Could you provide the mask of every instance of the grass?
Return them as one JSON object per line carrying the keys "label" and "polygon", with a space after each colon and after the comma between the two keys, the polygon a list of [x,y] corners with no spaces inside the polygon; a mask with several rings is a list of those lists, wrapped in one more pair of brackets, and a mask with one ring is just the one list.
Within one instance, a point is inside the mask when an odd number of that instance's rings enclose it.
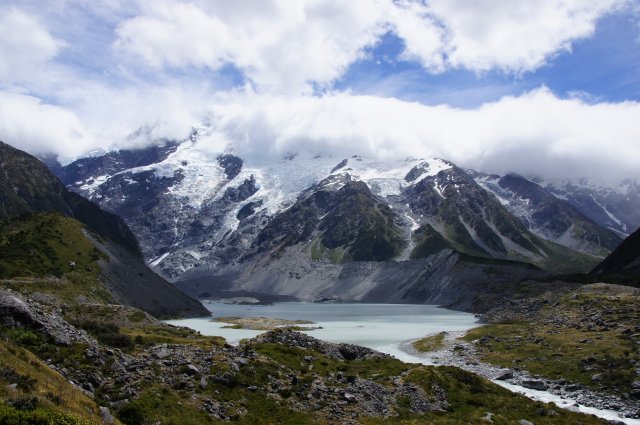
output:
{"label": "grass", "polygon": [[284,328],[291,329],[295,328],[300,329],[307,329],[296,325],[314,324],[314,322],[306,320],[293,320],[273,318],[257,317],[220,317],[212,319],[212,321],[231,324],[223,328],[236,329],[265,330],[272,330],[278,328]]}
{"label": "grass", "polygon": [[[203,403],[210,398],[234,424],[291,424],[334,423],[328,412],[301,412],[293,410],[293,406],[304,400],[314,380],[320,375],[334,382],[333,386],[340,391],[347,388],[349,377],[372,380],[383,386],[392,387],[397,376],[422,388],[433,401],[445,395],[449,404],[446,412],[434,412],[423,415],[411,414],[408,398],[399,397],[390,410],[400,415],[388,418],[372,418],[358,417],[358,422],[365,424],[400,423],[412,424],[423,423],[478,423],[487,412],[493,412],[495,423],[513,423],[520,419],[527,419],[537,424],[600,424],[604,422],[586,416],[555,409],[559,415],[555,417],[540,416],[538,412],[554,408],[512,393],[477,376],[452,367],[429,367],[410,365],[389,357],[353,360],[334,359],[314,350],[276,344],[251,341],[243,345],[245,350],[255,350],[258,356],[253,356],[226,382],[209,379],[205,388],[196,385],[193,391],[167,387],[157,383],[143,390],[138,397],[121,407],[116,413],[124,424],[152,424],[160,421],[165,425],[189,423],[197,425],[219,423],[203,411]],[[41,386],[45,414],[55,414],[59,410],[96,423],[96,405],[35,357],[17,345],[33,350],[42,358],[49,358],[61,367],[85,369],[89,374],[95,367],[107,374],[111,365],[97,366],[88,363],[84,355],[85,346],[77,345],[67,347],[54,345],[43,336],[25,329],[5,330],[3,338],[16,342],[9,345],[13,351],[11,367],[25,379],[9,378],[28,390],[31,385]],[[145,329],[141,327],[136,330],[143,338],[163,332],[162,338],[196,344],[213,343],[217,340],[199,336],[193,331],[182,328]],[[226,356],[212,353],[211,369],[202,375],[220,375],[231,370]],[[261,390],[273,382],[274,377],[281,382],[287,382],[277,395],[269,395]],[[45,387],[41,373],[55,376],[54,384]],[[340,382],[333,380],[341,373],[346,379]],[[52,397],[48,393],[59,394],[61,388],[65,389],[63,395]],[[9,423],[39,423],[35,421],[6,422]],[[82,422],[58,422],[64,424],[85,424]],[[0,409],[0,414],[10,408],[3,405]],[[336,401],[327,399],[325,407]],[[3,365],[7,362],[4,356],[0,356]],[[47,397],[58,401],[49,402]],[[298,377],[294,382],[290,376]]]}
{"label": "grass", "polygon": [[319,238],[314,239],[309,248],[310,256],[311,260],[316,261],[328,261],[333,264],[342,264],[344,261],[346,256],[346,252],[343,247],[329,248],[325,247],[321,241],[321,237],[317,237]]}
{"label": "grass", "polygon": [[[358,376],[364,379],[368,379],[385,381],[391,376],[396,376],[410,369],[411,366],[392,357],[384,358],[357,360],[335,360],[313,350],[270,343],[251,344],[251,348],[268,357],[277,363],[304,374],[309,371],[309,366],[313,366],[313,372],[327,377],[330,373],[342,372],[346,376]],[[310,364],[304,358],[309,356],[313,358]]]}
{"label": "grass", "polygon": [[133,327],[154,326],[162,323],[153,317],[134,307],[122,305],[108,304],[85,303],[71,306],[64,311],[65,318],[69,321],[94,321],[105,324],[111,324],[122,328],[127,327]]}
{"label": "grass", "polygon": [[[433,396],[439,389],[447,394],[448,406],[447,411],[429,413],[419,416],[406,412],[398,418],[374,418],[361,420],[363,424],[397,423],[404,424],[448,424],[485,423],[483,419],[489,411],[493,414],[493,424],[513,424],[524,418],[538,425],[545,424],[581,424],[585,425],[598,424],[606,424],[604,420],[563,410],[552,405],[533,401],[522,396],[511,392],[476,375],[454,367],[437,367],[421,366],[411,370],[405,380],[419,386],[428,394]],[[553,416],[544,415],[551,409],[559,415]]]}
{"label": "grass", "polygon": [[554,379],[566,379],[596,390],[619,395],[630,391],[632,383],[635,379],[635,365],[640,359],[640,336],[632,330],[640,323],[639,297],[633,294],[631,289],[608,285],[596,284],[582,287],[564,295],[544,300],[544,307],[537,311],[533,321],[513,321],[509,323],[492,324],[469,331],[465,337],[467,341],[477,340],[483,360],[504,367],[520,367],[532,373]]}
{"label": "grass", "polygon": [[[71,384],[63,377],[43,363],[32,353],[5,340],[0,338],[0,423],[5,424],[99,424],[101,421],[96,403]],[[13,408],[9,405],[16,400],[22,400],[23,407],[26,399],[36,398],[36,409],[27,411]],[[19,383],[16,391],[9,390],[7,386],[13,383]]]}
{"label": "grass", "polygon": [[100,344],[118,348],[124,351],[130,351],[134,346],[134,340],[128,335],[121,333],[119,327],[113,324],[89,320],[84,321],[76,321],[71,324],[78,328],[83,329],[96,338]]}
{"label": "grass", "polygon": [[423,338],[412,343],[413,348],[421,352],[428,352],[435,351],[443,347],[446,334],[445,332],[440,332],[440,333]]}
{"label": "grass", "polygon": [[164,425],[181,425],[187,423],[194,425],[202,425],[216,423],[213,419],[191,402],[180,396],[176,391],[160,385],[150,387],[144,390],[136,400],[129,403],[124,406],[117,412],[120,419],[127,425],[141,425],[152,424],[160,422]]}
{"label": "grass", "polygon": [[[637,360],[637,345],[618,331],[589,331],[563,327],[559,329],[555,327],[521,322],[517,323],[489,325],[471,330],[464,338],[469,341],[483,339],[479,346],[483,361],[504,367],[520,367],[533,374],[544,376],[551,379],[565,379],[598,390],[619,394],[630,391],[635,375],[634,360]],[[594,375],[599,375],[599,381],[592,380]]]}
{"label": "grass", "polygon": [[545,270],[552,273],[587,273],[599,264],[602,258],[595,257],[590,255],[575,251],[553,242],[538,238],[538,242],[543,248],[547,255],[535,264]]}
{"label": "grass", "polygon": [[61,301],[75,303],[79,296],[99,302],[109,302],[113,299],[100,283],[100,274],[99,261],[108,259],[85,236],[86,229],[77,221],[56,213],[46,213],[0,221],[0,285],[22,293],[44,292],[53,295]]}
{"label": "grass", "polygon": [[216,336],[204,336],[197,332],[189,328],[177,327],[165,324],[157,326],[147,326],[131,328],[121,328],[119,332],[145,345],[162,344],[188,344],[204,348],[208,348],[214,346],[222,346],[225,342],[224,338]]}
{"label": "grass", "polygon": [[106,257],[83,235],[85,230],[82,224],[72,219],[56,213],[47,213],[26,217],[20,217],[0,222],[0,276],[7,278],[23,276],[37,276],[54,275],[58,276],[78,270],[96,271],[97,261]]}

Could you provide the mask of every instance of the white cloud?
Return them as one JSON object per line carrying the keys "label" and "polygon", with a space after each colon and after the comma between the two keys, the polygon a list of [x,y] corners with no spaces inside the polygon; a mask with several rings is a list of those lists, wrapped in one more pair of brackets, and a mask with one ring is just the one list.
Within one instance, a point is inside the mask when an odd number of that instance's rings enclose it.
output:
{"label": "white cloud", "polygon": [[[604,15],[627,4],[628,0],[512,0],[508,1],[482,0],[470,2],[465,0],[429,0],[423,11],[429,19],[441,25],[446,35],[443,39],[445,54],[443,59],[450,67],[461,67],[476,71],[487,71],[495,68],[516,73],[534,70],[545,64],[548,58],[561,51],[570,51],[572,42],[592,35],[595,29],[596,21]],[[408,43],[408,51],[421,58],[423,62],[433,61],[434,53],[429,49],[416,49],[415,43]]]}
{"label": "white cloud", "polygon": [[[550,178],[603,178],[640,177],[637,166],[640,161],[640,120],[640,102],[589,103],[575,97],[562,100],[544,87],[516,97],[509,96],[473,109],[453,108],[445,105],[431,106],[395,99],[337,93],[321,97],[260,94],[248,89],[209,96],[201,88],[177,89],[169,87],[147,87],[136,90],[115,90],[97,87],[92,89],[93,96],[74,104],[72,109],[46,104],[34,97],[0,92],[0,139],[30,152],[57,152],[67,159],[96,148],[117,147],[139,147],[160,139],[186,139],[194,124],[209,121],[213,127],[213,134],[202,142],[221,150],[226,143],[244,158],[276,158],[285,153],[306,150],[346,157],[356,154],[382,159],[413,157],[442,157],[465,167],[496,173],[516,172]],[[130,139],[131,134],[142,127],[147,131],[139,137]]]}
{"label": "white cloud", "polygon": [[118,51],[142,58],[149,65],[155,67],[166,66],[176,68],[192,66],[218,69],[227,64],[232,64],[243,71],[248,78],[260,88],[299,93],[310,89],[309,83],[327,84],[340,77],[351,63],[361,57],[363,48],[374,44],[385,30],[383,23],[384,14],[389,5],[381,0],[351,0],[347,2],[338,0],[297,1],[271,0],[255,0],[241,3],[218,0],[195,3],[186,3],[165,0],[147,4],[142,9],[142,15],[122,22],[117,29],[118,38],[114,45]]}
{"label": "white cloud", "polygon": [[31,16],[14,7],[0,9],[0,28],[2,28],[2,35],[0,39],[0,83],[9,84],[23,81],[42,71],[43,66],[58,53],[62,43],[53,38],[42,24]]}
{"label": "white cloud", "polygon": [[428,157],[439,156],[465,166],[496,173],[517,172],[548,177],[606,177],[639,176],[637,165],[640,161],[640,120],[640,104],[636,102],[587,104],[576,98],[560,99],[544,87],[518,97],[506,97],[475,109],[458,109],[445,106],[429,106],[397,100],[341,93],[323,97],[304,97],[291,98],[251,94],[234,94],[221,98],[210,111],[212,122],[216,123],[216,142],[223,138],[230,141],[241,155],[257,157],[281,154],[302,149],[348,156],[356,154],[380,158]]}
{"label": "white cloud", "polygon": [[[73,30],[60,32],[66,8],[44,11],[40,17],[54,16],[49,20],[31,17],[17,7],[0,9],[0,26],[12,29],[0,41],[0,79],[7,87],[0,94],[0,139],[32,152],[55,151],[68,158],[95,148],[138,146],[160,138],[182,139],[207,113],[217,130],[213,136],[217,146],[226,139],[243,155],[276,155],[302,148],[348,155],[356,153],[383,158],[393,156],[441,156],[465,166],[498,172],[514,171],[547,176],[638,175],[640,106],[636,102],[606,103],[580,93],[564,100],[544,89],[490,103],[474,109],[456,109],[446,105],[430,106],[387,98],[333,92],[321,97],[307,95],[311,82],[328,87],[389,30],[407,42],[403,58],[420,62],[429,72],[444,72],[455,66],[481,71],[496,68],[518,73],[543,65],[554,54],[570,47],[573,41],[590,35],[598,18],[629,3],[624,0],[552,0],[503,2],[484,0],[473,2],[431,0],[427,2],[399,0],[259,0],[236,2],[221,0],[182,2],[175,0],[141,1],[133,11],[127,2],[117,1],[93,11],[80,34],[108,15],[97,39],[86,38],[87,58],[78,50],[66,49],[58,56],[61,45],[40,22],[51,24],[55,35],[78,36]],[[215,82],[197,80],[208,73],[193,72],[189,67],[218,69],[228,63],[240,68],[251,83],[246,88],[220,94]],[[20,89],[11,87],[32,70],[43,73]],[[97,53],[104,51],[104,62],[89,70]],[[33,15],[40,2],[23,0]],[[81,20],[83,9],[77,2],[73,17]],[[127,137],[140,128],[148,130],[142,137]],[[106,49],[113,40],[115,50]],[[149,68],[139,68],[142,60]]]}
{"label": "white cloud", "polygon": [[139,148],[162,139],[183,140],[190,134],[193,125],[202,122],[204,106],[209,92],[203,87],[145,86],[118,89],[87,82],[68,88],[64,93],[65,106],[49,104],[34,96],[0,91],[0,140],[32,153],[57,153],[63,163],[92,150],[118,148]]}
{"label": "white cloud", "polygon": [[404,41],[405,47],[402,58],[421,63],[427,71],[437,73],[453,68],[463,68],[480,72],[497,69],[518,74],[537,69],[559,52],[571,50],[572,42],[593,35],[597,20],[606,14],[629,5],[629,0],[514,0],[507,2],[496,0],[467,1],[463,0],[302,0],[296,1],[274,0],[255,0],[238,3],[221,0],[185,2],[175,0],[160,0],[152,3],[140,2],[140,15],[119,23],[117,30],[118,38],[114,44],[117,51],[143,60],[147,65],[158,68],[205,67],[216,70],[227,64],[236,66],[262,91],[293,93],[309,92],[311,83],[327,86],[342,76],[349,66],[364,55],[366,48],[375,45],[385,33],[391,31]]}
{"label": "white cloud", "polygon": [[63,155],[73,155],[89,150],[95,146],[94,138],[74,113],[62,107],[44,104],[40,99],[25,95],[0,92],[0,140],[19,148],[34,153],[49,152],[53,151]]}

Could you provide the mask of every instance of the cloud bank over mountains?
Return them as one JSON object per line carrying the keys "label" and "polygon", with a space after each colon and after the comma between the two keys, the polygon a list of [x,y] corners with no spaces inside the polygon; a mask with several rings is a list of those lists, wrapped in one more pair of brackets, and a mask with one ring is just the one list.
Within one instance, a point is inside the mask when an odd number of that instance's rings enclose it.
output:
{"label": "cloud bank over mountains", "polygon": [[[388,75],[400,75],[401,67],[414,63],[428,76],[466,75],[480,82],[489,72],[517,82],[539,69],[551,68],[560,55],[570,55],[574,46],[595,37],[599,21],[613,15],[637,20],[637,5],[631,0],[476,1],[448,0],[412,1],[407,0],[209,1],[70,1],[43,6],[40,1],[11,1],[0,9],[0,25],[8,35],[0,40],[0,139],[32,152],[56,152],[65,160],[97,148],[138,147],[165,138],[186,139],[194,125],[208,121],[215,130],[205,142],[221,148],[228,144],[243,155],[277,156],[298,149],[326,151],[340,155],[358,154],[382,158],[440,156],[466,166],[493,172],[514,171],[552,177],[602,176],[639,176],[636,164],[640,162],[640,104],[635,98],[620,102],[556,93],[541,83],[534,88],[490,99],[478,106],[466,108],[412,102],[398,98],[358,94],[335,85],[349,86],[348,76],[350,68],[383,66]],[[396,50],[384,47],[391,42]]]}

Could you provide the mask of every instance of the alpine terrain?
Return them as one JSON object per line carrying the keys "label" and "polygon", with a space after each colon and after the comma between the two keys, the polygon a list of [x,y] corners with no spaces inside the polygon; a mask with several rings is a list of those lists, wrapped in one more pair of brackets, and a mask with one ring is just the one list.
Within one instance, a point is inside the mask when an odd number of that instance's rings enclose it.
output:
{"label": "alpine terrain", "polygon": [[440,158],[375,161],[355,155],[344,159],[323,153],[295,152],[276,158],[241,158],[231,151],[213,152],[200,140],[207,135],[208,127],[198,127],[186,142],[163,142],[145,149],[95,152],[63,166],[49,159],[49,166],[69,188],[124,218],[139,239],[145,259],[152,268],[193,295],[231,294],[287,295],[303,299],[338,299],[405,302],[467,303],[468,282],[499,281],[501,276],[540,277],[546,273],[585,272],[592,269],[622,241],[628,230],[640,224],[630,208],[640,205],[637,182],[628,180],[615,190],[586,182],[545,182],[516,175],[495,176],[461,168]]}

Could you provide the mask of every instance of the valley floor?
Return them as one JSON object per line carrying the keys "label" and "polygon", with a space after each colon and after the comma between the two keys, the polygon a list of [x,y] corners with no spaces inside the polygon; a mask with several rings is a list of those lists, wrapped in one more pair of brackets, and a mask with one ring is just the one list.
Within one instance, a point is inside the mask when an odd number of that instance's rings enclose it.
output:
{"label": "valley floor", "polygon": [[[439,367],[408,364],[373,350],[348,344],[330,344],[292,330],[275,330],[235,346],[226,345],[220,338],[202,336],[192,330],[166,325],[131,307],[103,305],[42,305],[32,297],[3,290],[2,330],[4,372],[0,377],[0,423],[79,424],[102,422],[132,424],[209,424],[223,422],[261,424],[275,423],[290,424],[321,423],[331,424],[428,423],[478,423],[488,416],[495,423],[576,424],[603,424],[599,418],[568,411],[515,394],[476,375],[454,367]],[[16,356],[31,359],[32,368],[24,368],[14,361]],[[49,390],[46,384],[49,375],[61,382]]]}

